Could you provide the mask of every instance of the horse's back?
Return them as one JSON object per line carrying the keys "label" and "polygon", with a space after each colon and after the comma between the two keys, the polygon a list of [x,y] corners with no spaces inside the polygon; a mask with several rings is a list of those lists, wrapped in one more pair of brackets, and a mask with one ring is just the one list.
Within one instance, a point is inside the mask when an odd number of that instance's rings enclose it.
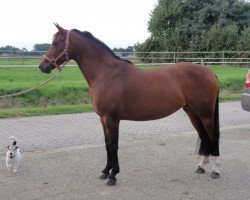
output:
{"label": "horse's back", "polygon": [[145,77],[143,78],[139,78],[139,83],[140,79],[144,80],[144,85],[146,82],[152,86],[157,85],[157,87],[167,88],[171,89],[172,88],[176,93],[180,92],[188,96],[192,93],[191,97],[196,94],[196,96],[201,94],[210,90],[215,90],[218,94],[219,86],[218,81],[215,74],[206,66],[192,63],[177,63],[175,64],[171,64],[155,69],[144,69],[142,74],[138,74],[138,77]]}

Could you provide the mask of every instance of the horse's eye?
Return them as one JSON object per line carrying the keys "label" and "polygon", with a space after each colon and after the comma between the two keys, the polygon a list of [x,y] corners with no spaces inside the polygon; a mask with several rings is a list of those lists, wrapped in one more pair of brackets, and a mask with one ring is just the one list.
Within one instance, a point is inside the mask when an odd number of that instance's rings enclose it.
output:
{"label": "horse's eye", "polygon": [[55,46],[59,43],[55,41],[51,44],[54,46]]}

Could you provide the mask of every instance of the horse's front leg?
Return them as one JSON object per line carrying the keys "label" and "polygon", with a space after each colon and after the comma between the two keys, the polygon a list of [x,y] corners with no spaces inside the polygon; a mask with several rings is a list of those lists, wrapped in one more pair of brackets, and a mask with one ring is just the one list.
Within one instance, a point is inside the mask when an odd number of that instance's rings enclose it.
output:
{"label": "horse's front leg", "polygon": [[108,143],[107,147],[108,151],[107,153],[108,155],[108,163],[105,169],[108,170],[110,166],[108,164],[112,163],[111,164],[111,173],[109,174],[105,183],[105,185],[111,185],[111,186],[116,184],[116,179],[115,177],[117,173],[119,173],[118,151],[118,144],[119,128],[119,124],[120,120],[109,117],[104,117],[103,119],[106,130],[107,137],[108,139],[106,144]]}
{"label": "horse's front leg", "polygon": [[109,145],[109,141],[107,129],[104,121],[104,118],[100,118],[102,125],[104,133],[105,144],[107,155],[107,162],[106,167],[102,170],[102,174],[101,174],[100,178],[106,180],[110,174],[109,172],[112,168],[111,163],[111,155]]}

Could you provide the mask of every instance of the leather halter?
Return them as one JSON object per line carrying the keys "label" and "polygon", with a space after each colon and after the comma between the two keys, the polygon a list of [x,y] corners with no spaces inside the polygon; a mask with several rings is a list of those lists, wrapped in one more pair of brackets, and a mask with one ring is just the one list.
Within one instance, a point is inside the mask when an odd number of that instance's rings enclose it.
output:
{"label": "leather halter", "polygon": [[[65,42],[65,46],[63,52],[59,54],[56,58],[49,58],[45,53],[42,57],[42,59],[44,59],[48,61],[57,68],[58,71],[60,72],[67,62],[69,62],[70,59],[69,58],[68,52],[69,46],[69,39],[70,29],[69,31],[68,29],[66,38]],[[61,66],[56,63],[62,56],[63,56],[65,55],[66,60]]]}

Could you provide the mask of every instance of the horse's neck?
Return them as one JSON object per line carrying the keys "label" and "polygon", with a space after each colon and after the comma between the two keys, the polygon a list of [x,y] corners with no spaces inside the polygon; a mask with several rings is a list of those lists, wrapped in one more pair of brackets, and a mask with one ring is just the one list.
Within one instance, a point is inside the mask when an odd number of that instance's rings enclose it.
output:
{"label": "horse's neck", "polygon": [[99,52],[91,54],[86,54],[85,52],[89,50],[82,50],[82,55],[78,56],[78,59],[75,59],[82,73],[89,85],[90,86],[98,80],[101,76],[105,76],[106,73],[110,73],[111,69],[110,71],[111,68],[113,72],[114,67],[115,68],[118,67],[117,63],[117,59],[112,57],[112,55],[110,55],[104,54]]}
{"label": "horse's neck", "polygon": [[76,61],[83,75],[90,87],[94,83],[101,77],[108,75],[109,72],[110,74],[110,69],[114,69],[117,65],[115,61],[116,60],[111,61],[103,58],[102,60],[101,57],[97,58],[99,56],[97,55],[92,58],[90,57],[87,59],[84,58],[84,54],[83,56],[83,59],[79,60]]}

